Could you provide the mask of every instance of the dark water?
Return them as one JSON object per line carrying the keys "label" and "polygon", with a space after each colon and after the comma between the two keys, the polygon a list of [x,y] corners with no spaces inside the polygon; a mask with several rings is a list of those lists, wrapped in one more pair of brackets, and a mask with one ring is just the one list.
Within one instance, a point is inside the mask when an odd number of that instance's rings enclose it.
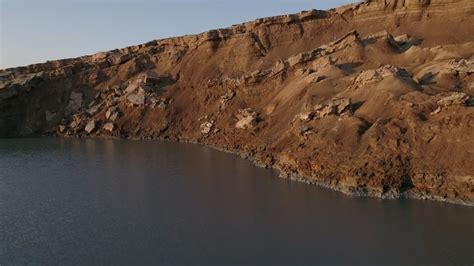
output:
{"label": "dark water", "polygon": [[256,265],[474,265],[474,208],[440,203],[411,200],[391,201],[363,198],[352,198],[327,190],[277,178],[272,171],[256,168],[246,161],[235,156],[193,145],[140,141],[25,139],[21,140],[0,140],[0,265],[23,264],[90,264],[225,265],[235,264]]}

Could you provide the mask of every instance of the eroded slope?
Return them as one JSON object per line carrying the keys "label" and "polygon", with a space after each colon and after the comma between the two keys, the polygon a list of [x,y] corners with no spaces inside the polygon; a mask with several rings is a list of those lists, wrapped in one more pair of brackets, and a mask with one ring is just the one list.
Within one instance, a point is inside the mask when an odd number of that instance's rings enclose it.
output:
{"label": "eroded slope", "polygon": [[317,183],[352,194],[392,197],[423,197],[470,204],[474,203],[474,74],[474,2],[461,0],[403,1],[384,0],[351,5],[328,11],[311,11],[298,14],[264,19],[202,34],[155,41],[146,44],[88,56],[0,71],[0,136],[24,136],[38,134],[50,134],[62,136],[100,136],[130,138],[155,138],[199,143],[236,152],[249,157],[262,166],[277,168],[282,175],[312,183]]}

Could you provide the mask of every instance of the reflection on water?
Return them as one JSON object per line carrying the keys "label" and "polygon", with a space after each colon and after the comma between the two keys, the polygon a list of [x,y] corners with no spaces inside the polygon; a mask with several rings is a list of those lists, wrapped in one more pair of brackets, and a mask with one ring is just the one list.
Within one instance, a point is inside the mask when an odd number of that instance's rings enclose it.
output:
{"label": "reflection on water", "polygon": [[0,265],[32,263],[41,264],[212,264],[290,264],[401,265],[472,265],[474,261],[474,208],[441,203],[410,200],[385,200],[348,197],[335,192],[278,178],[274,172],[258,168],[238,157],[198,146],[148,141],[29,139],[0,140]]}

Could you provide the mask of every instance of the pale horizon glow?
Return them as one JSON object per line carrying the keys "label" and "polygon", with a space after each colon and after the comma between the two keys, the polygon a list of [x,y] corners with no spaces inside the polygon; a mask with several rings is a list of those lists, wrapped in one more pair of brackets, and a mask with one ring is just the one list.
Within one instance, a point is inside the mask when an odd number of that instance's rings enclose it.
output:
{"label": "pale horizon glow", "polygon": [[213,29],[228,27],[232,25],[254,20],[258,18],[299,12],[303,10],[318,9],[323,10],[358,1],[350,0],[239,0],[232,1],[220,0],[144,0],[138,1],[118,0],[0,0],[0,69],[45,62],[45,61],[76,57],[148,42],[152,40],[199,33]]}

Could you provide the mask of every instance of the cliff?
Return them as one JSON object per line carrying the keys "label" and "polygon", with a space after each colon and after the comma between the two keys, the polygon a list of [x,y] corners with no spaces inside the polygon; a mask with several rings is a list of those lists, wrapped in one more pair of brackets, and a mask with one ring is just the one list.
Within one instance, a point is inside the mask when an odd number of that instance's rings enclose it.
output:
{"label": "cliff", "polygon": [[282,175],[302,181],[322,185],[351,194],[390,198],[405,197],[427,198],[474,205],[474,2],[469,0],[379,0],[349,5],[326,11],[312,10],[290,15],[266,18],[200,34],[152,41],[144,44],[82,57],[0,70],[0,137],[11,137],[45,135],[87,137],[151,138],[198,143],[242,154],[260,165],[277,169]]}

